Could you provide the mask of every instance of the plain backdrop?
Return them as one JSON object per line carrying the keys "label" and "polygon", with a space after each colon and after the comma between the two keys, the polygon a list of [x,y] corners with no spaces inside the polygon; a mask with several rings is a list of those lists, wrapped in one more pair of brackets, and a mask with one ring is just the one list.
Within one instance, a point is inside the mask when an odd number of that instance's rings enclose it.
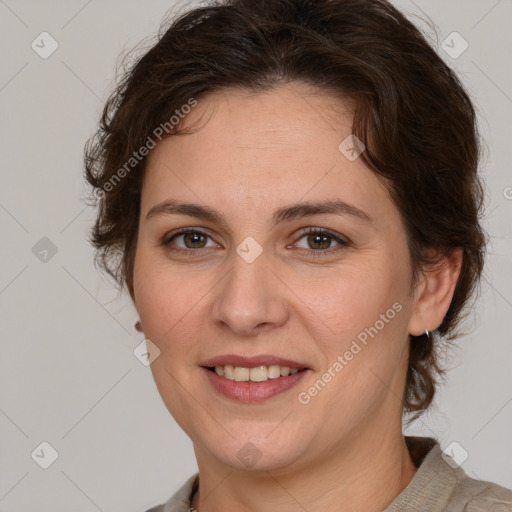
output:
{"label": "plain backdrop", "polygon": [[[85,187],[82,176],[83,145],[96,127],[102,105],[114,83],[118,56],[144,39],[155,37],[162,19],[174,3],[170,1],[38,1],[0,0],[0,41],[1,163],[0,226],[2,231],[0,285],[1,327],[0,393],[0,511],[19,512],[94,511],[139,512],[164,501],[197,469],[190,439],[178,427],[162,403],[148,369],[132,353],[144,337],[132,328],[137,316],[128,297],[118,297],[112,285],[93,266],[93,251],[86,240],[94,213],[83,202]],[[421,27],[445,60],[458,71],[479,112],[480,126],[486,142],[486,156],[480,168],[487,185],[487,211],[485,226],[491,237],[481,296],[465,326],[469,334],[460,340],[448,363],[452,369],[433,409],[407,431],[437,437],[443,448],[456,441],[469,455],[462,465],[469,475],[512,487],[512,403],[511,360],[512,275],[511,268],[512,159],[511,0],[401,0],[395,4]],[[437,26],[437,37],[420,18],[428,18]],[[59,457],[45,470],[40,464],[51,459],[54,449]],[[55,44],[59,47],[47,58],[40,57]],[[442,42],[447,38],[452,55],[446,52]],[[468,48],[454,58],[466,43]]]}

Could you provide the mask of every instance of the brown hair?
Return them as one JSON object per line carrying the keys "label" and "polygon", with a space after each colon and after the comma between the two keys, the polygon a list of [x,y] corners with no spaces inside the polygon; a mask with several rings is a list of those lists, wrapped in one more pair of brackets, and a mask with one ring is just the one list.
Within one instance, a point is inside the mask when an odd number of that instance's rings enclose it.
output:
{"label": "brown hair", "polygon": [[468,310],[468,299],[476,292],[484,262],[486,235],[480,224],[484,192],[477,171],[480,149],[474,107],[456,75],[431,48],[420,31],[386,0],[225,0],[186,12],[173,21],[157,43],[128,69],[105,105],[99,129],[85,148],[85,177],[94,190],[98,213],[90,239],[96,250],[95,262],[133,296],[133,263],[136,249],[142,179],[148,146],[161,138],[165,127],[165,136],[179,134],[185,105],[215,91],[231,87],[259,92],[290,81],[304,82],[333,95],[355,99],[353,132],[367,147],[361,156],[369,168],[387,183],[392,198],[404,218],[416,284],[420,270],[433,263],[432,248],[441,257],[456,248],[463,248],[462,268],[449,310],[435,334],[411,337],[407,382],[404,397],[404,412],[419,413],[429,407],[435,393],[436,377],[441,374],[438,343],[460,336],[454,330]]}

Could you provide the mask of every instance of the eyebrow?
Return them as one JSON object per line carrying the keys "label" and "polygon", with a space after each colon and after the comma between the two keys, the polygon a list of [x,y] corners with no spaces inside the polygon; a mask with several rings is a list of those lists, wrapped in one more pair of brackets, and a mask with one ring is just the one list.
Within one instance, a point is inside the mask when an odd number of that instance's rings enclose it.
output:
{"label": "eyebrow", "polygon": [[[323,214],[350,215],[370,224],[373,224],[373,220],[367,213],[353,205],[340,200],[335,201],[313,202],[302,202],[280,208],[274,212],[272,220],[273,226],[283,222],[314,215]],[[219,224],[227,225],[224,215],[220,212],[212,208],[198,204],[188,203],[183,203],[170,199],[168,199],[150,208],[146,216],[146,220],[159,215],[173,215],[180,214],[198,218]]]}

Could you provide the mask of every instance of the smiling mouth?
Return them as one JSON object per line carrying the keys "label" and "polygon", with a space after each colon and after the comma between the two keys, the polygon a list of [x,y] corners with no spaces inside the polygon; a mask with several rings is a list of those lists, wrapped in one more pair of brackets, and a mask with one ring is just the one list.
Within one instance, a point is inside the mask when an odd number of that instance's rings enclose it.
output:
{"label": "smiling mouth", "polygon": [[221,365],[223,366],[207,367],[207,369],[215,373],[215,374],[228,380],[239,382],[264,382],[270,380],[278,379],[294,375],[307,369],[305,368],[291,368],[287,366],[273,365],[266,366],[262,365],[250,368],[230,365]]}

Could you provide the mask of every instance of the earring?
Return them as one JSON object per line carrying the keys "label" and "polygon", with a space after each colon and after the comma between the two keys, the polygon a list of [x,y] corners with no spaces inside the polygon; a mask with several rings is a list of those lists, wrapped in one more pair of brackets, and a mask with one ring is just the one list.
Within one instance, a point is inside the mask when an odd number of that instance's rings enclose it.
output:
{"label": "earring", "polygon": [[429,331],[427,330],[426,329],[425,333],[428,338],[429,335]]}
{"label": "earring", "polygon": [[135,330],[137,330],[139,332],[143,332],[142,325],[140,321],[137,321],[134,326]]}

